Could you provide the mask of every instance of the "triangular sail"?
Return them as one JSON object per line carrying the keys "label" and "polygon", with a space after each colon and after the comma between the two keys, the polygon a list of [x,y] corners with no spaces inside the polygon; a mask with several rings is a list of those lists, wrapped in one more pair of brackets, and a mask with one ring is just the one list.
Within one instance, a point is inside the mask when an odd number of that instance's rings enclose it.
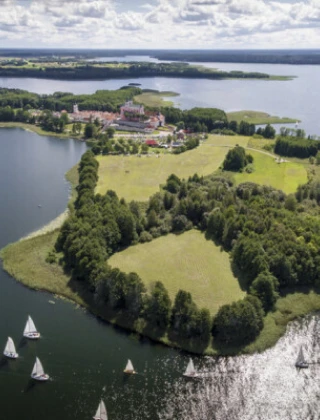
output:
{"label": "triangular sail", "polygon": [[32,375],[34,375],[39,376],[44,375],[44,370],[41,362],[37,357],[36,360],[32,373]]}
{"label": "triangular sail", "polygon": [[185,375],[194,375],[196,371],[195,372],[195,368],[192,360],[190,357],[185,373]]}
{"label": "triangular sail", "polygon": [[102,399],[99,405],[95,416],[94,419],[104,420],[108,420],[107,417],[107,413],[105,405]]}
{"label": "triangular sail", "polygon": [[37,332],[37,330],[33,321],[31,317],[29,315],[28,317],[28,323],[27,321],[28,328],[28,332]]}
{"label": "triangular sail", "polygon": [[128,371],[134,371],[134,368],[132,363],[130,359],[129,359],[126,366],[125,370]]}
{"label": "triangular sail", "polygon": [[11,337],[8,337],[7,343],[4,351],[8,353],[16,353],[16,351],[14,343]]}
{"label": "triangular sail", "polygon": [[296,363],[297,365],[306,364],[306,362],[303,351],[303,350],[301,346],[299,352],[298,357]]}

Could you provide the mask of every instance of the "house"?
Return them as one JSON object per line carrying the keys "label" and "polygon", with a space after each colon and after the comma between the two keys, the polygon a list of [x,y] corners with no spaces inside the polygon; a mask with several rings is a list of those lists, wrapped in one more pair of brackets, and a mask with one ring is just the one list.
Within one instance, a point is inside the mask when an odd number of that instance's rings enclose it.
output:
{"label": "house", "polygon": [[150,147],[159,147],[159,145],[157,141],[150,139],[148,140],[146,140],[145,143],[147,145]]}

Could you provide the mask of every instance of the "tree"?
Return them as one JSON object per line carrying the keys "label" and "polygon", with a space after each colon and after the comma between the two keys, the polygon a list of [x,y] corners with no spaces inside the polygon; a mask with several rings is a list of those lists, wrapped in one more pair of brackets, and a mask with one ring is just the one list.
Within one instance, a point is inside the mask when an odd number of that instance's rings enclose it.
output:
{"label": "tree", "polygon": [[207,228],[207,233],[211,236],[215,238],[220,241],[222,238],[223,233],[225,224],[225,217],[222,212],[218,209],[214,209],[210,214],[208,221]]}
{"label": "tree", "polygon": [[293,194],[291,194],[287,196],[285,202],[285,208],[290,211],[295,211],[297,207],[297,200]]}
{"label": "tree", "polygon": [[259,274],[253,282],[250,288],[250,294],[260,299],[262,303],[263,307],[266,312],[272,309],[278,297],[277,288],[279,283],[275,277],[268,272],[264,272]]}
{"label": "tree", "polygon": [[110,139],[114,137],[115,131],[116,130],[112,127],[108,127],[106,131],[107,133],[108,138],[110,138]]}
{"label": "tree", "polygon": [[85,125],[85,129],[84,132],[85,138],[91,138],[95,137],[96,133],[96,127],[91,123],[89,123]]}
{"label": "tree", "polygon": [[252,300],[247,298],[229,305],[223,305],[215,316],[213,320],[212,334],[216,340],[232,345],[243,345],[255,339],[263,327],[263,315],[262,306],[260,300],[251,296]]}
{"label": "tree", "polygon": [[162,282],[157,281],[152,289],[151,294],[148,298],[145,310],[145,317],[151,324],[157,328],[162,329],[166,329],[169,324],[171,312],[171,306],[172,304],[168,292],[164,286]]}
{"label": "tree", "polygon": [[262,132],[263,137],[267,138],[268,139],[272,139],[274,138],[276,134],[276,130],[269,124],[268,123]]}
{"label": "tree", "polygon": [[230,150],[229,150],[223,163],[223,168],[224,170],[235,171],[239,171],[243,169],[250,161],[251,164],[253,160],[252,156],[246,155],[245,150],[244,148],[240,146],[236,146],[236,147]]}
{"label": "tree", "polygon": [[172,309],[171,324],[172,328],[182,337],[191,337],[192,333],[192,327],[193,317],[197,309],[195,303],[193,302],[191,294],[182,290],[179,290],[175,298],[174,304]]}

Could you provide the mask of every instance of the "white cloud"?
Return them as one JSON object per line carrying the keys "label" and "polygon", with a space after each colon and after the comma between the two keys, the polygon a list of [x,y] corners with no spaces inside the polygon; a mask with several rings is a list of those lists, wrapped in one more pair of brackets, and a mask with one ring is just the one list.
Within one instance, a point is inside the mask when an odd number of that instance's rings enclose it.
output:
{"label": "white cloud", "polygon": [[15,0],[0,0],[0,35],[4,45],[8,42],[20,47],[35,42],[42,46],[64,46],[68,44],[79,47],[140,48],[208,48],[253,47],[257,48],[306,47],[318,47],[320,43],[320,0],[296,0],[290,3],[277,0],[148,0],[136,8],[133,0],[131,9],[121,13],[117,12],[117,0],[33,0],[27,3]]}

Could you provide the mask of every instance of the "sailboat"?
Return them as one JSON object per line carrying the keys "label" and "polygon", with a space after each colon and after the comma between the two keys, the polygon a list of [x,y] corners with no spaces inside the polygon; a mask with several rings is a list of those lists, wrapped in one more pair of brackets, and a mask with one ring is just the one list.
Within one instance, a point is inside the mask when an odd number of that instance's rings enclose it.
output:
{"label": "sailboat", "polygon": [[23,334],[24,337],[31,339],[36,339],[40,338],[40,333],[38,332],[32,319],[29,315],[28,318]]}
{"label": "sailboat", "polygon": [[46,381],[49,379],[49,375],[45,374],[43,368],[41,361],[36,356],[36,360],[34,366],[34,367],[31,374],[31,378],[40,381]]}
{"label": "sailboat", "polygon": [[298,357],[296,361],[295,366],[298,368],[308,368],[308,363],[305,359],[303,352],[302,346],[301,345],[299,352]]}
{"label": "sailboat", "polygon": [[96,413],[94,417],[92,418],[95,420],[106,420],[108,419],[107,414],[106,408],[104,403],[101,399],[101,401],[99,405]]}
{"label": "sailboat", "polygon": [[135,371],[132,363],[130,359],[129,359],[126,366],[124,370],[124,373],[129,374],[136,374],[136,371]]}
{"label": "sailboat", "polygon": [[194,366],[193,362],[194,361],[190,358],[186,369],[183,375],[183,376],[188,377],[198,377],[198,374]]}
{"label": "sailboat", "polygon": [[8,337],[8,338],[3,354],[7,357],[13,359],[19,358],[18,357],[18,353],[16,353],[16,351],[14,343],[11,337]]}

